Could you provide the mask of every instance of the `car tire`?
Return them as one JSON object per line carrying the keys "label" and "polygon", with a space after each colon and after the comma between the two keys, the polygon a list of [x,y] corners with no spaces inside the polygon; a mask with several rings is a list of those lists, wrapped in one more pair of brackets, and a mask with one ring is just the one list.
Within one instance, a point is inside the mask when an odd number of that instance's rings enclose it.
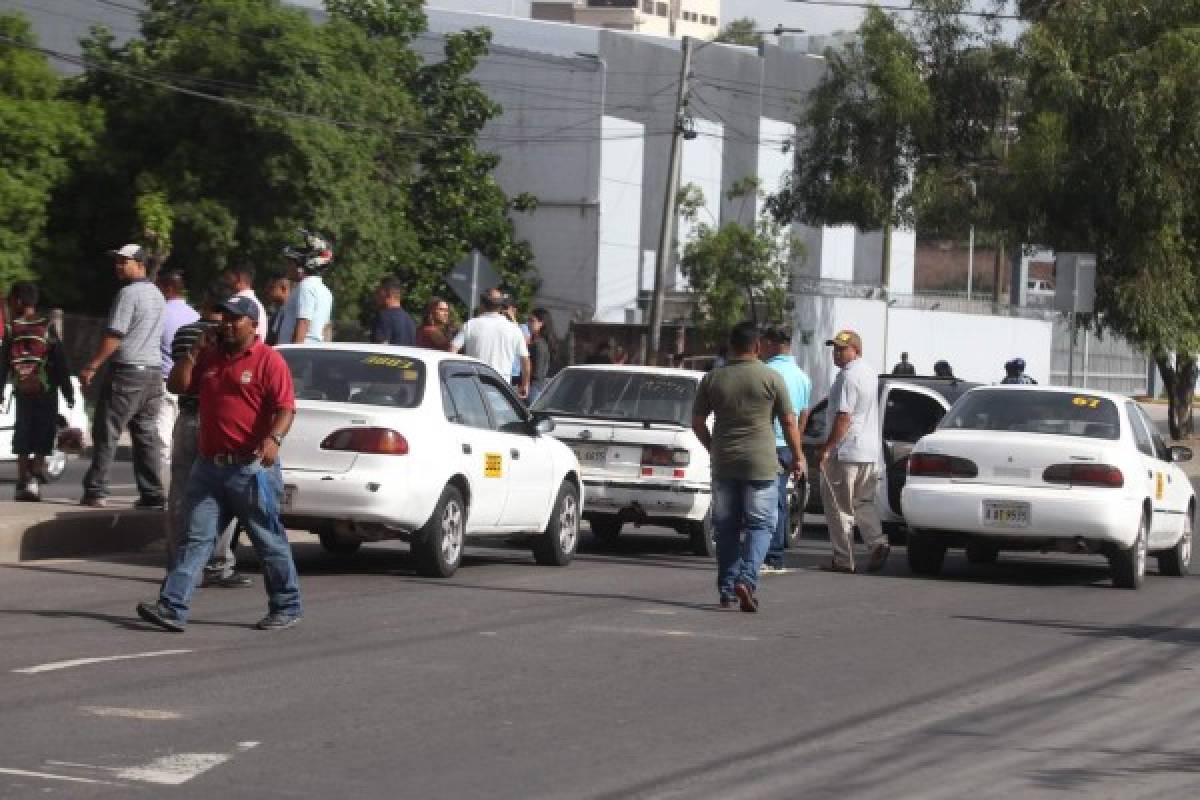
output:
{"label": "car tire", "polygon": [[704,558],[714,558],[716,551],[712,521],[711,509],[702,520],[687,522],[686,531],[691,549],[694,555]]}
{"label": "car tire", "polygon": [[969,563],[980,565],[989,565],[997,562],[1000,551],[999,546],[986,542],[969,542],[966,547],[966,557]]}
{"label": "car tire", "polygon": [[1182,577],[1189,573],[1195,508],[1189,506],[1185,519],[1183,532],[1179,540],[1172,549],[1157,554],[1157,560],[1160,574],[1165,576]]}
{"label": "car tire", "polygon": [[547,566],[567,566],[573,558],[578,544],[580,523],[579,491],[570,480],[564,480],[558,493],[550,518],[544,531],[533,539],[533,555],[537,564]]}
{"label": "car tire", "polygon": [[460,489],[448,484],[444,489],[431,517],[414,538],[411,546],[416,562],[416,572],[425,577],[447,578],[452,576],[460,566],[465,545],[465,535],[467,511]]}
{"label": "car tire", "polygon": [[45,479],[49,482],[55,482],[60,479],[66,470],[68,458],[68,454],[61,450],[55,449],[46,459]]}
{"label": "car tire", "polygon": [[908,538],[908,533],[907,529],[902,523],[890,522],[882,522],[882,529],[885,534],[890,545],[896,546],[905,545]]}
{"label": "car tire", "polygon": [[1141,519],[1135,540],[1130,548],[1113,551],[1109,557],[1110,571],[1114,587],[1126,589],[1138,589],[1142,584],[1144,578],[1147,554],[1146,550],[1148,525],[1145,514]]}
{"label": "car tire", "polygon": [[946,545],[930,534],[922,532],[910,530],[907,539],[907,558],[910,570],[914,574],[926,576],[938,576],[942,570],[946,553]]}
{"label": "car tire", "polygon": [[331,554],[345,556],[351,555],[357,552],[363,544],[361,540],[350,538],[340,534],[333,526],[316,531],[322,547],[327,552]]}
{"label": "car tire", "polygon": [[598,542],[605,546],[614,546],[623,526],[623,521],[617,515],[592,515],[588,520],[592,537]]}

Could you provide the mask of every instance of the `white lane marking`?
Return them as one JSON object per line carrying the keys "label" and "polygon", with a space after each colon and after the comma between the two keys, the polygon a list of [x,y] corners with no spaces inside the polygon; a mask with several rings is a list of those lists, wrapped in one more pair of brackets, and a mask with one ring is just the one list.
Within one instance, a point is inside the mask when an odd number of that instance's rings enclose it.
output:
{"label": "white lane marking", "polygon": [[167,650],[105,657],[83,658],[44,664],[30,667],[15,669],[11,672],[25,674],[34,674],[53,671],[98,663],[163,656],[186,654],[194,651],[187,649]]}
{"label": "white lane marking", "polygon": [[147,720],[177,720],[182,718],[181,713],[163,710],[94,706],[81,706],[79,711],[101,717],[114,717]]}
{"label": "white lane marking", "polygon": [[578,626],[571,628],[572,631],[584,633],[598,633],[662,637],[677,637],[696,638],[750,642],[760,640],[755,636],[733,635],[710,633],[701,633],[692,631],[652,628],[644,628],[621,626]]}
{"label": "white lane marking", "polygon": [[166,785],[180,785],[229,760],[232,755],[220,753],[180,753],[161,757],[145,765],[123,769],[115,773],[119,779]]}
{"label": "white lane marking", "polygon": [[90,784],[117,785],[107,781],[59,775],[47,773],[4,768],[0,768],[0,774],[12,775],[22,777],[26,777]]}
{"label": "white lane marking", "polygon": [[637,613],[651,615],[670,616],[675,615],[679,612],[673,610],[663,609],[651,608],[649,609],[638,609]]}

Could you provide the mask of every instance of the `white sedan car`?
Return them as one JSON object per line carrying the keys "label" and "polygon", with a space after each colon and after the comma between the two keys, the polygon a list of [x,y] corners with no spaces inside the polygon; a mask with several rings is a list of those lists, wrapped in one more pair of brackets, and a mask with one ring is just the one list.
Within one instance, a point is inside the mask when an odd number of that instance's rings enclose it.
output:
{"label": "white sedan car", "polygon": [[[76,400],[74,408],[68,408],[66,401],[60,391],[59,402],[58,429],[60,433],[68,429],[74,429],[80,432],[80,445],[87,437],[90,427],[81,386],[77,378],[72,377],[73,386]],[[15,461],[16,457],[12,452],[12,442],[15,420],[15,408],[12,385],[6,385],[0,393],[0,461]],[[57,480],[65,470],[69,454],[57,447],[46,461],[47,477],[51,480]]]}
{"label": "white sedan car", "polygon": [[555,419],[555,436],[570,445],[579,461],[588,494],[588,519],[593,535],[603,543],[613,543],[626,523],[666,526],[688,536],[696,555],[713,555],[711,516],[710,456],[691,429],[691,415],[696,389],[704,373],[690,370],[634,366],[584,365],[568,367],[559,373],[534,405],[535,412]]}
{"label": "white sedan car", "polygon": [[279,347],[294,379],[298,414],[281,450],[285,492],[283,515],[286,526],[315,531],[328,551],[351,553],[364,541],[399,539],[410,542],[420,574],[448,578],[460,565],[466,535],[534,532],[533,553],[538,564],[567,565],[576,552],[584,489],[572,450],[547,435],[554,423],[530,417],[506,380],[477,360],[429,350],[378,345],[333,343]]}
{"label": "white sedan car", "polygon": [[920,440],[908,460],[908,479],[902,493],[903,512],[909,526],[908,561],[915,574],[938,574],[948,547],[965,547],[969,561],[990,564],[1001,550],[1034,550],[1102,554],[1109,560],[1114,586],[1136,589],[1143,581],[1148,553],[1156,555],[1161,574],[1178,576],[1188,573],[1196,502],[1191,482],[1173,462],[1190,460],[1192,453],[1187,447],[1168,448],[1139,404],[1121,395],[1080,389],[1016,385],[975,388],[959,398],[935,431]]}

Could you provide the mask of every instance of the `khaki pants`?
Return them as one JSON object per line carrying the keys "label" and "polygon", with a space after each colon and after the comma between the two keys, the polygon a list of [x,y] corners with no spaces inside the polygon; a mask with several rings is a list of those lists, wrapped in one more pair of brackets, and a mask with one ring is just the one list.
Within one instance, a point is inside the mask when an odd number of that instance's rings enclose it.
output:
{"label": "khaki pants", "polygon": [[822,472],[821,493],[835,565],[854,567],[853,535],[855,522],[869,552],[886,541],[875,505],[875,497],[878,479],[878,465],[871,462],[844,462],[831,455]]}

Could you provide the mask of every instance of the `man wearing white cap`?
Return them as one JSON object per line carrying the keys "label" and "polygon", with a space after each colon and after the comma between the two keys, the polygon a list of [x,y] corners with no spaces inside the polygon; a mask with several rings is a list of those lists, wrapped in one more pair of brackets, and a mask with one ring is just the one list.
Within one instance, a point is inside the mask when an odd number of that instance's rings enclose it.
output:
{"label": "man wearing white cap", "polygon": [[111,359],[108,375],[99,389],[92,427],[94,445],[91,465],[84,477],[82,505],[102,507],[107,505],[109,469],[114,458],[121,431],[128,427],[132,439],[134,474],[139,494],[136,507],[161,509],[166,505],[161,471],[161,444],[157,426],[164,389],[161,344],[165,303],[162,293],[147,279],[145,250],[137,244],[129,244],[110,252],[117,276],[125,285],[117,294],[110,312],[106,331],[95,353],[78,375],[85,390],[91,386],[100,367]]}

